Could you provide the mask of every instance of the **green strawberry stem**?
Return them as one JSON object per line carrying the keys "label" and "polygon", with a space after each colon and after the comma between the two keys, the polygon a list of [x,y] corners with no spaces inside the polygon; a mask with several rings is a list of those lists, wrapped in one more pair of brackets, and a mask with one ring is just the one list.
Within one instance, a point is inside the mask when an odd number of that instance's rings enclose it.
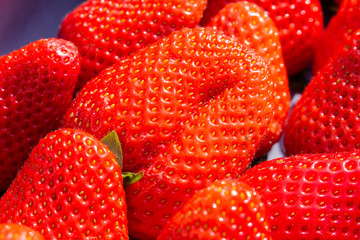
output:
{"label": "green strawberry stem", "polygon": [[144,174],[142,173],[144,172],[131,173],[133,172],[122,172],[123,182],[124,187],[136,182],[142,178]]}
{"label": "green strawberry stem", "polygon": [[[118,136],[115,130],[113,130],[103,138],[102,138],[100,142],[107,146],[111,152],[113,152],[115,156],[117,161],[122,169],[123,169],[123,158],[121,146]],[[130,172],[122,172],[123,181],[123,185],[126,186],[130,185],[141,179],[143,176],[143,172],[134,173]]]}

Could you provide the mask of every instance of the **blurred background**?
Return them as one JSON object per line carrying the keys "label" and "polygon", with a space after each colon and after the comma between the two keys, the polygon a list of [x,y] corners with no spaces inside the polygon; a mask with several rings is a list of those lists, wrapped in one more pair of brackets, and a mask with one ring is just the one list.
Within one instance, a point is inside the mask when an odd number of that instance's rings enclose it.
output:
{"label": "blurred background", "polygon": [[41,38],[45,38],[56,37],[58,31],[62,20],[66,15],[68,13],[85,0],[0,0],[0,55],[7,54],[28,44]]}

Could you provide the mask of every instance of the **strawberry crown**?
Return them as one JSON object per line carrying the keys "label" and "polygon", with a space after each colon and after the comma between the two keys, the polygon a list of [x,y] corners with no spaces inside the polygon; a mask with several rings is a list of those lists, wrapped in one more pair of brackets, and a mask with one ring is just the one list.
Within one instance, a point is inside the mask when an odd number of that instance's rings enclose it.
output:
{"label": "strawberry crown", "polygon": [[[114,130],[109,133],[103,138],[102,138],[100,142],[107,146],[111,152],[115,155],[117,161],[120,166],[121,170],[123,169],[123,157],[121,145],[120,141],[117,134],[115,130]],[[123,186],[127,186],[138,181],[139,180],[143,177],[143,172],[131,173],[133,172],[122,172],[123,182]]]}

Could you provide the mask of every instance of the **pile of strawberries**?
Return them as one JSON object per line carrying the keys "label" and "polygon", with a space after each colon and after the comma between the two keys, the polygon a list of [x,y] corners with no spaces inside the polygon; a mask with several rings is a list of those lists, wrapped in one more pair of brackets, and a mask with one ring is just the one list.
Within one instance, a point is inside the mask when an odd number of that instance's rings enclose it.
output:
{"label": "pile of strawberries", "polygon": [[[87,0],[63,18],[57,38],[41,39],[0,58],[0,191],[4,192],[0,201],[0,239],[109,239],[164,240],[187,239],[196,240],[221,239],[225,240],[338,239],[360,239],[360,98],[360,0],[329,1],[309,0],[172,0]],[[290,112],[290,88],[292,76],[310,69],[314,75],[294,107]],[[267,154],[274,144],[280,141],[288,157],[265,161],[255,165],[254,160]],[[325,5],[333,5],[334,16],[324,25],[323,9]]]}

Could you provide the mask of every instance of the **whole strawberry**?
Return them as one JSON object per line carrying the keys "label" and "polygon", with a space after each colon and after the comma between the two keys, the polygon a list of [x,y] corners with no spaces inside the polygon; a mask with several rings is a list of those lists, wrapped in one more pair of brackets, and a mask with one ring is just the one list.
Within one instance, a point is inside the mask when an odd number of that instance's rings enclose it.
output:
{"label": "whole strawberry", "polygon": [[360,30],[353,34],[350,40],[338,55],[333,58],[330,63],[323,68],[312,80],[291,112],[285,131],[284,144],[287,156],[299,153],[314,153],[352,151],[358,150],[360,146],[360,107],[358,97],[360,94],[359,86],[360,78],[359,66],[360,58]]}
{"label": "whole strawberry", "polygon": [[200,240],[235,239],[257,239],[265,240],[270,239],[269,229],[265,217],[265,208],[258,195],[246,183],[228,180],[214,182],[205,188],[198,191],[185,203],[183,208],[172,218],[157,240],[191,240],[196,239]]}
{"label": "whole strawberry", "polygon": [[360,27],[360,22],[358,18],[360,14],[360,0],[345,0],[342,4],[339,10],[336,15],[332,18],[330,22],[316,44],[314,61],[313,62],[313,73],[316,74],[331,60],[331,58],[335,57],[338,53],[346,44],[346,42],[350,40],[352,34],[357,31]]}
{"label": "whole strawberry", "polygon": [[48,132],[58,127],[59,123],[71,101],[79,72],[80,66],[78,52],[75,46],[71,43],[65,40],[59,39],[41,39],[0,58],[0,144],[1,148],[0,155],[0,191],[5,191],[29,155],[33,147],[37,144],[41,137],[45,136]]}
{"label": "whole strawberry", "polygon": [[274,143],[278,141],[283,130],[290,106],[290,94],[287,74],[282,54],[281,44],[279,37],[279,32],[271,18],[266,14],[262,8],[255,4],[245,1],[233,3],[227,4],[210,22],[208,26],[214,29],[222,31],[227,35],[235,38],[241,43],[254,50],[266,60],[270,67],[271,73],[273,77],[274,89],[274,117],[269,126],[266,134],[257,152],[258,157],[266,154],[271,148]]}
{"label": "whole strawberry", "polygon": [[249,165],[272,117],[273,100],[272,93],[273,89],[271,76],[264,60],[232,39],[209,28],[184,29],[171,34],[148,47],[114,64],[88,83],[75,99],[64,118],[64,126],[84,129],[100,138],[110,130],[115,129],[123,146],[124,170],[134,172],[141,170],[145,173],[142,179],[126,188],[129,218],[129,233],[137,239],[155,239],[170,218],[195,191],[216,180],[231,176],[237,176],[245,171]]}
{"label": "whole strawberry", "polygon": [[72,41],[79,49],[81,57],[81,70],[76,90],[80,90],[89,80],[97,75],[104,69],[125,56],[127,56],[180,28],[185,27],[193,28],[199,23],[206,5],[206,0],[194,0],[190,1],[178,0],[171,1],[159,0],[155,1],[143,0],[88,0],[69,13],[63,21],[58,36],[65,39]]}
{"label": "whole strawberry", "polygon": [[61,129],[49,134],[39,142],[7,191],[0,200],[0,223],[15,223],[28,226],[41,233],[47,239],[128,239],[127,228],[127,218],[125,198],[125,193],[123,187],[122,173],[114,154],[103,144],[89,134],[80,130],[66,129]]}
{"label": "whole strawberry", "polygon": [[[323,29],[323,15],[320,0],[249,0],[249,1],[257,4],[267,12],[274,22],[279,31],[280,41],[281,41],[283,54],[288,74],[292,75],[305,69],[311,62],[314,50],[313,47],[314,42],[319,38]],[[202,21],[202,25],[208,24],[213,17],[225,6],[230,3],[240,1],[238,0],[208,0],[207,6]]]}
{"label": "whole strawberry", "polygon": [[344,153],[305,155],[299,155],[287,158],[266,161],[248,170],[239,180],[245,182],[254,188],[265,204],[266,214],[272,238],[280,240],[285,239],[291,239],[298,240],[302,239],[333,240],[353,240],[360,239],[360,226],[359,222],[360,216],[360,152]]}
{"label": "whole strawberry", "polygon": [[43,236],[39,233],[28,227],[22,225],[16,224],[0,224],[0,240],[44,240]]}

